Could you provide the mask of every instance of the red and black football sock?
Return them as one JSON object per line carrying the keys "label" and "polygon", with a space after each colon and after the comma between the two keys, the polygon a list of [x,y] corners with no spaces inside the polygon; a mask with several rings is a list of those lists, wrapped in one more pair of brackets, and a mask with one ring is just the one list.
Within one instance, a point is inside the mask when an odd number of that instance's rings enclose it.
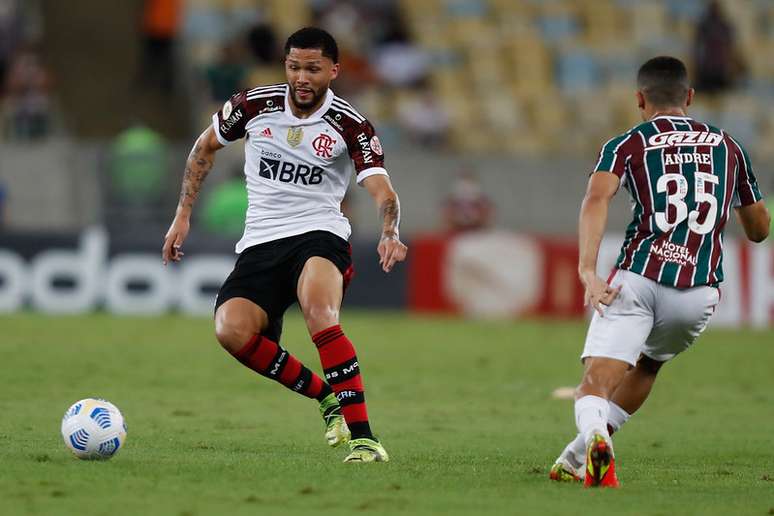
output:
{"label": "red and black football sock", "polygon": [[373,438],[369,423],[364,395],[364,389],[355,350],[351,342],[344,334],[339,324],[314,334],[312,339],[318,350],[326,379],[334,391],[341,407],[342,413],[354,439],[363,438]]}
{"label": "red and black football sock", "polygon": [[330,386],[286,350],[271,340],[260,335],[255,335],[244,347],[232,355],[240,362],[254,371],[268,378],[275,380],[288,388],[305,396],[321,401],[333,392]]}

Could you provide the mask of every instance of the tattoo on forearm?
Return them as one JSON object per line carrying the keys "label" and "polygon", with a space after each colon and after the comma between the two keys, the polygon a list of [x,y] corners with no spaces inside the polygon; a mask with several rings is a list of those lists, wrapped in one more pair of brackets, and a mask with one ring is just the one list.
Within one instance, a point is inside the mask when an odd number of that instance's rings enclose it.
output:
{"label": "tattoo on forearm", "polygon": [[185,208],[191,208],[197,198],[203,182],[213,165],[213,161],[205,156],[201,144],[197,141],[187,159],[179,202],[179,206]]}
{"label": "tattoo on forearm", "polygon": [[380,207],[380,211],[383,221],[383,236],[388,237],[396,237],[398,234],[398,228],[400,220],[400,208],[398,198],[392,198],[384,201]]}

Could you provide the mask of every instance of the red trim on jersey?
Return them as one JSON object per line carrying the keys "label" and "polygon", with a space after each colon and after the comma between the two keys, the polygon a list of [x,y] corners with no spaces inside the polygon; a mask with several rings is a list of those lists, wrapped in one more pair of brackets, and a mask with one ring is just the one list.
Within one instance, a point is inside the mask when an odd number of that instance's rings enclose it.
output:
{"label": "red trim on jersey", "polygon": [[[660,259],[652,254],[643,275],[655,281],[659,281],[659,277],[661,276],[663,269],[667,262]],[[652,121],[652,122],[660,132],[668,132],[676,130],[672,122],[664,118],[660,118]],[[659,241],[665,241],[670,239],[673,232],[671,229],[670,231],[661,235],[651,243],[655,244]],[[666,168],[663,164],[663,159],[662,161],[662,167],[666,174]]]}
{"label": "red trim on jersey", "polygon": [[638,226],[634,237],[627,247],[624,252],[624,259],[621,265],[621,269],[628,269],[632,265],[634,256],[643,239],[647,236],[650,231],[650,226],[649,221],[652,215],[651,208],[652,200],[645,165],[645,147],[644,136],[638,133],[640,137],[638,140],[638,151],[632,153],[632,159],[630,162],[630,167],[629,180],[634,182],[638,197],[642,207],[642,221]]}
{"label": "red trim on jersey", "polygon": [[[695,266],[688,264],[680,267],[677,278],[676,285],[677,288],[687,288],[692,286],[693,275],[696,268]],[[686,246],[693,255],[698,259],[699,252],[704,240],[704,236],[689,230],[686,242]],[[700,124],[690,119],[689,124],[693,131],[708,132],[710,128],[705,124]],[[713,172],[711,164],[697,163],[697,171],[712,174]],[[709,205],[703,202],[700,209],[699,220],[703,220],[707,216],[709,209]],[[695,152],[707,154],[711,154],[713,149],[709,146],[697,146]],[[714,184],[712,186],[714,194]],[[722,227],[722,223],[718,226]]]}

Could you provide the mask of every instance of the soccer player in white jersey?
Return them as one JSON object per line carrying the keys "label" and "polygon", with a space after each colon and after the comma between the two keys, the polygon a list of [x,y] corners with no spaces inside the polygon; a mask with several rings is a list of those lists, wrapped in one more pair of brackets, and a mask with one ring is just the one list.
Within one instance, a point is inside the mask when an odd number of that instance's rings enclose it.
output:
{"label": "soccer player in white jersey", "polygon": [[[553,465],[549,478],[560,481],[580,481],[582,477],[586,486],[618,487],[611,436],[647,399],[661,365],[689,347],[705,328],[720,298],[718,286],[723,279],[722,260],[722,234],[733,207],[749,239],[758,243],[768,236],[770,217],[762,199],[746,150],[726,132],[686,116],[693,94],[684,64],[673,57],[657,57],[643,64],[638,73],[638,105],[644,122],[605,144],[589,180],[579,219],[579,276],[585,288],[585,302],[595,309],[582,355],[584,375],[576,391],[575,416],[578,433]],[[628,228],[616,266],[607,282],[596,275],[597,257],[607,218],[608,203],[622,184],[631,195],[634,218]]]}
{"label": "soccer player in white jersey", "polygon": [[[164,263],[181,260],[181,247],[189,231],[191,210],[218,150],[240,139],[245,139],[245,167],[249,204],[243,238],[235,245],[239,256],[234,269],[217,294],[214,331],[221,345],[247,367],[303,395],[317,400],[325,423],[327,443],[334,447],[348,442],[350,451],[344,462],[388,462],[387,452],[371,431],[365,403],[364,390],[355,349],[339,325],[339,312],[344,292],[352,276],[349,222],[339,209],[354,172],[357,181],[374,198],[384,223],[377,249],[383,271],[387,272],[406,257],[407,248],[399,239],[400,204],[385,169],[383,150],[371,124],[350,104],[334,94],[329,85],[339,74],[338,49],[333,36],[318,28],[304,28],[291,35],[284,46],[287,83],[254,88],[234,94],[213,117],[213,122],[196,141],[187,161],[179,204],[162,249]],[[284,311],[295,302],[299,303],[311,338],[318,350],[326,381],[319,377],[279,345]]]}

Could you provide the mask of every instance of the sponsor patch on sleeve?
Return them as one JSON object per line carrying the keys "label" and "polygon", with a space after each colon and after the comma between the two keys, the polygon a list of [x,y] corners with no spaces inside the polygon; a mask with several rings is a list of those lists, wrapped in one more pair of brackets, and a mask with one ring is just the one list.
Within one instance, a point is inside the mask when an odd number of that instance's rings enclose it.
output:
{"label": "sponsor patch on sleeve", "polygon": [[383,155],[383,150],[379,139],[378,136],[374,135],[370,140],[370,147],[373,152],[378,155]]}

